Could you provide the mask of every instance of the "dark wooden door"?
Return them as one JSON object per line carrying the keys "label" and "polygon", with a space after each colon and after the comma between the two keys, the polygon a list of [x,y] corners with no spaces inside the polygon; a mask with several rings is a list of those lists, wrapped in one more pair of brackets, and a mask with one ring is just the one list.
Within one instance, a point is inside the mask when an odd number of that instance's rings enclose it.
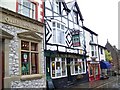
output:
{"label": "dark wooden door", "polygon": [[68,81],[71,81],[72,77],[71,79],[71,73],[70,64],[70,60],[72,59],[68,58],[67,59],[67,69]]}
{"label": "dark wooden door", "polygon": [[0,90],[3,89],[3,85],[4,81],[3,83],[4,72],[4,68],[2,67],[4,67],[3,62],[4,64],[4,40],[0,39]]}

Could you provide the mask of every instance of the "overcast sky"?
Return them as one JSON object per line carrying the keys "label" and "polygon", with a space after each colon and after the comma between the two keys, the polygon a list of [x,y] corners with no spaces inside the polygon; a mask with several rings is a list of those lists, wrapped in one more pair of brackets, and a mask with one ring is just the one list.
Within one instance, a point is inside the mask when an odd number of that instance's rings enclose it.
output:
{"label": "overcast sky", "polygon": [[77,0],[80,9],[84,19],[84,25],[90,29],[98,34],[98,38],[99,44],[105,46],[105,45],[107,41],[108,38],[108,40],[111,44],[112,45],[116,45],[117,49],[118,47],[118,1],[120,0]]}

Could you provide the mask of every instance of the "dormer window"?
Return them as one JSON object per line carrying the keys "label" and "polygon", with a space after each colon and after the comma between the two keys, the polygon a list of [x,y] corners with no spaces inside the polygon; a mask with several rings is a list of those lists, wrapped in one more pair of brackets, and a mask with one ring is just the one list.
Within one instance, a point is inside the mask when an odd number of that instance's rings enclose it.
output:
{"label": "dormer window", "polygon": [[60,2],[58,0],[54,0],[54,5],[53,10],[57,13],[59,14],[60,12]]}

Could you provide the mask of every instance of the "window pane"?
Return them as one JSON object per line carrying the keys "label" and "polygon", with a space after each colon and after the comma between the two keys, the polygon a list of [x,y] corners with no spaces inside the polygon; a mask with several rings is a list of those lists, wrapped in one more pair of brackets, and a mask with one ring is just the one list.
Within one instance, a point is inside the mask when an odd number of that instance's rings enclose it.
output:
{"label": "window pane", "polygon": [[57,28],[60,28],[60,24],[58,22],[57,24]]}
{"label": "window pane", "polygon": [[60,43],[61,45],[61,32],[58,28],[57,30],[57,43]]}
{"label": "window pane", "polygon": [[34,3],[30,3],[32,4],[32,9],[31,7],[32,12],[31,15],[32,13],[32,18],[35,18],[35,4]]}
{"label": "window pane", "polygon": [[56,30],[57,29],[53,28],[53,42],[56,43]]}
{"label": "window pane", "polygon": [[85,68],[86,64],[85,66],[85,61],[82,61],[83,68],[83,72],[85,72]]}
{"label": "window pane", "polygon": [[39,73],[38,70],[38,54],[34,53],[31,53],[31,70],[32,74],[38,74]]}
{"label": "window pane", "polygon": [[64,35],[64,31],[61,31],[60,36],[61,40],[60,38],[62,44],[64,44],[64,39],[65,41]]}
{"label": "window pane", "polygon": [[70,63],[71,63],[71,73],[74,74],[74,64],[72,59]]}
{"label": "window pane", "polygon": [[91,46],[91,50],[94,50],[94,48],[95,47]]}
{"label": "window pane", "polygon": [[61,25],[61,29],[64,30],[64,25]]}
{"label": "window pane", "polygon": [[30,2],[27,0],[23,0],[23,5],[27,7],[30,7]]}
{"label": "window pane", "polygon": [[79,64],[79,73],[82,73],[82,65],[80,61]]}
{"label": "window pane", "polygon": [[90,75],[93,75],[93,69],[91,65],[90,68]]}
{"label": "window pane", "polygon": [[21,13],[21,6],[22,5],[18,4],[18,13]]}
{"label": "window pane", "polygon": [[75,73],[78,73],[78,63],[76,58],[75,63]]}
{"label": "window pane", "polygon": [[63,76],[66,75],[66,68],[65,63],[65,59],[62,59],[62,74]]}
{"label": "window pane", "polygon": [[52,77],[55,77],[55,63],[56,62],[52,61]]}
{"label": "window pane", "polygon": [[21,65],[22,71],[22,75],[26,75],[30,74],[29,59],[29,53],[25,52],[21,52],[21,63],[22,67]]}
{"label": "window pane", "polygon": [[98,75],[98,66],[94,69],[96,69],[95,74],[96,75]]}
{"label": "window pane", "polygon": [[21,41],[21,49],[24,50],[29,50],[29,42],[25,41]]}
{"label": "window pane", "polygon": [[54,28],[56,26],[54,21],[52,25]]}
{"label": "window pane", "polygon": [[56,76],[61,76],[61,73],[60,62],[56,62]]}
{"label": "window pane", "polygon": [[30,17],[30,9],[25,7],[23,7],[22,14],[28,17]]}
{"label": "window pane", "polygon": [[38,51],[38,44],[36,43],[31,43],[31,51]]}
{"label": "window pane", "polygon": [[92,56],[94,56],[94,51],[90,52],[92,53]]}

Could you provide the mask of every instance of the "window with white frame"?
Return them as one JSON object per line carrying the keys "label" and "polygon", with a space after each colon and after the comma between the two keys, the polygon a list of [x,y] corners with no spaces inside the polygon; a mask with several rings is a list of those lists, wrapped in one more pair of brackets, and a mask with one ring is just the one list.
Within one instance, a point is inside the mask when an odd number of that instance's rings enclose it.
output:
{"label": "window with white frame", "polygon": [[54,0],[54,5],[53,10],[57,13],[61,12],[59,10],[59,1],[58,0]]}
{"label": "window with white frame", "polygon": [[67,76],[67,70],[66,63],[66,59],[64,58],[51,58],[51,74],[52,78],[57,78]]}
{"label": "window with white frame", "polygon": [[36,4],[32,2],[29,0],[18,0],[18,13],[19,13],[28,17],[35,19],[36,9]]}
{"label": "window with white frame", "polygon": [[91,42],[94,42],[93,38],[93,34],[91,34],[90,38],[91,36]]}
{"label": "window with white frame", "polygon": [[86,66],[85,61],[80,60],[82,59],[74,59],[72,60],[71,61],[71,75],[79,74],[84,73],[85,73],[85,68]]}
{"label": "window with white frame", "polygon": [[104,49],[100,48],[101,54],[103,54],[103,50]]}
{"label": "window with white frame", "polygon": [[65,42],[65,25],[62,24],[57,22],[52,22],[53,32],[53,43],[62,44],[66,43]]}
{"label": "window with white frame", "polygon": [[96,56],[97,58],[97,51],[96,46],[92,45],[91,46],[91,54],[92,56]]}

